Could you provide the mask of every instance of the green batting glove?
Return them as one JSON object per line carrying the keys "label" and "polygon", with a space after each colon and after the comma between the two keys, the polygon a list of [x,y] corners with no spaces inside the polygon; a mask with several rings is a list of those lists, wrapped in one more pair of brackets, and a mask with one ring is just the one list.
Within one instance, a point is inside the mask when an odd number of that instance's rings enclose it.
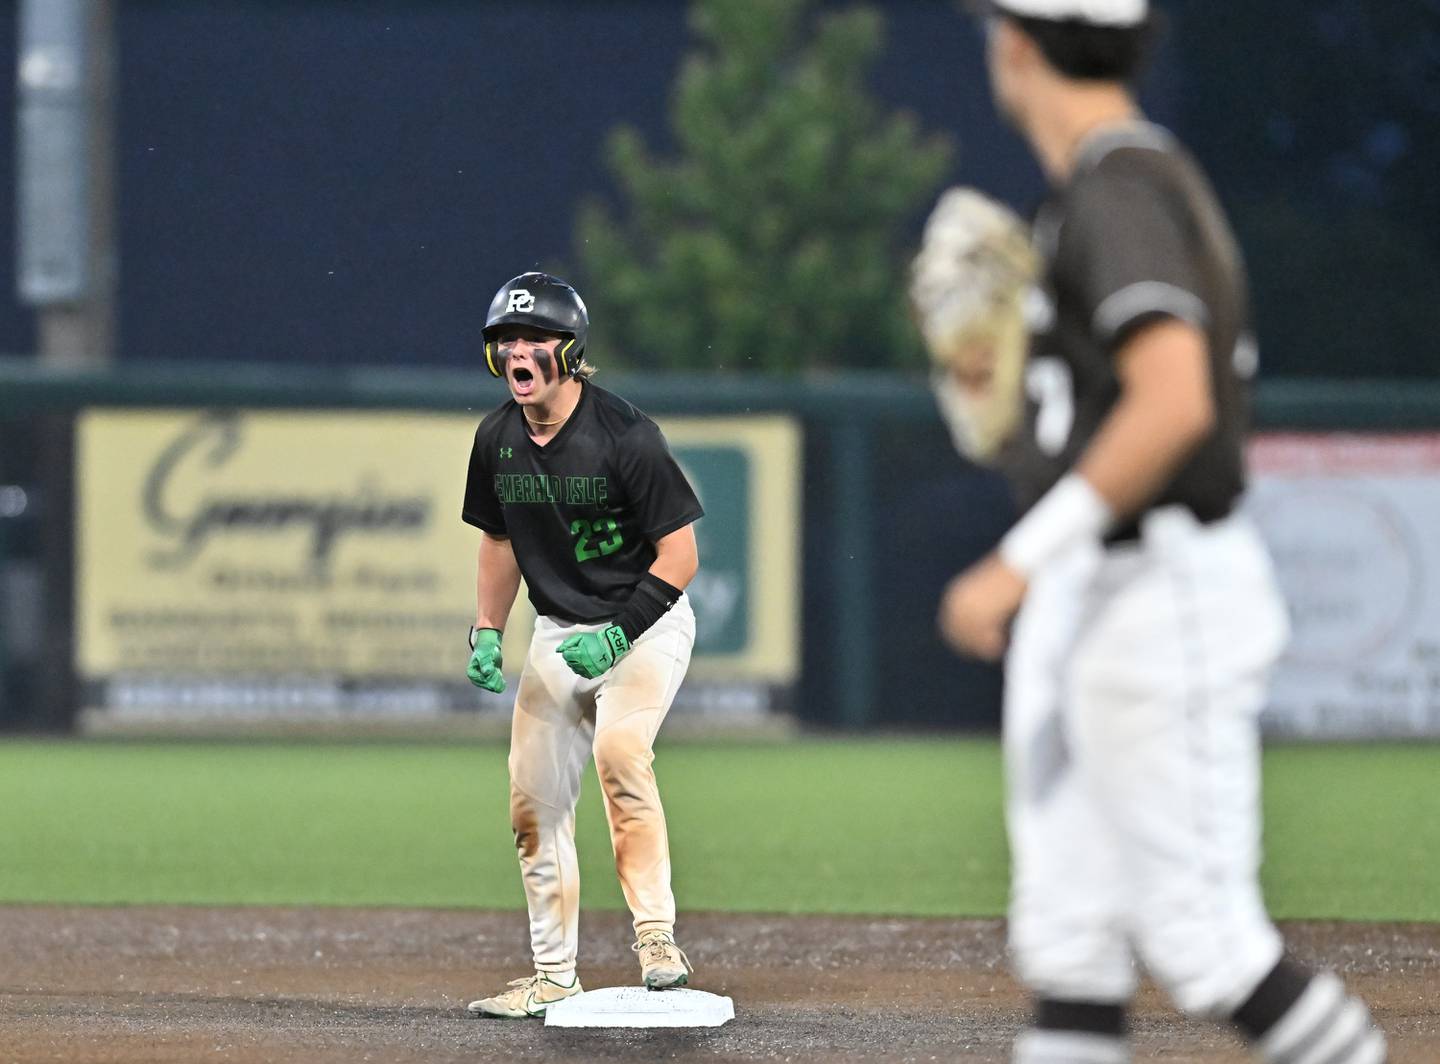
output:
{"label": "green batting glove", "polygon": [[571,670],[580,676],[589,679],[597,678],[611,668],[616,661],[630,650],[630,644],[623,631],[618,625],[612,624],[598,633],[579,633],[566,638],[557,648]]}
{"label": "green batting glove", "polygon": [[467,674],[472,684],[495,693],[501,693],[506,689],[506,683],[501,671],[502,658],[501,647],[501,631],[491,628],[472,628],[470,638],[472,653],[467,670]]}

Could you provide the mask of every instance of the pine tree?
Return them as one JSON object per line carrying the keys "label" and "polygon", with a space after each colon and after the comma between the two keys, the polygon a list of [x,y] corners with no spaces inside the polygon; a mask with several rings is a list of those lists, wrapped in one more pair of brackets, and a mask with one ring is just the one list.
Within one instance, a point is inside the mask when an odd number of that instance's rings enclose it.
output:
{"label": "pine tree", "polygon": [[951,163],[952,147],[944,135],[923,136],[910,114],[885,112],[870,95],[866,81],[883,45],[883,20],[872,8],[820,14],[813,0],[696,0],[689,20],[700,45],[683,63],[672,101],[671,121],[677,151],[674,159],[655,158],[636,131],[622,126],[609,137],[607,156],[627,209],[620,219],[595,201],[581,208],[578,248],[601,357],[629,364],[674,368],[795,372],[812,367],[919,365],[923,356],[904,301],[905,268],[920,218],[933,201]]}

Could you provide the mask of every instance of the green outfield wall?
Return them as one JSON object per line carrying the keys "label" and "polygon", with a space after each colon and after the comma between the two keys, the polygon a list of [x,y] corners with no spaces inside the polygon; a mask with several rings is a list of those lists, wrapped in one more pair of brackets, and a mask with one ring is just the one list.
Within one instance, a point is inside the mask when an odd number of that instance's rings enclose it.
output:
{"label": "green outfield wall", "polygon": [[[798,537],[798,573],[757,576],[777,584],[798,576],[794,681],[776,694],[776,705],[811,723],[848,728],[910,726],[988,728],[998,719],[999,678],[994,670],[949,656],[934,635],[932,622],[941,582],[990,547],[1009,521],[1007,494],[999,479],[956,458],[922,378],[889,373],[832,375],[787,379],[709,375],[629,375],[616,372],[597,379],[660,419],[787,417],[801,428],[799,497],[783,528],[768,522],[770,507],[751,523],[745,550],[765,554],[769,542]],[[65,731],[80,697],[76,682],[74,429],[81,412],[98,410],[377,412],[480,415],[504,398],[500,385],[477,373],[436,370],[126,363],[95,372],[44,368],[31,359],[0,358],[0,595],[0,721],[9,726]],[[1256,395],[1256,423],[1261,428],[1395,433],[1440,429],[1440,381],[1262,381]]]}

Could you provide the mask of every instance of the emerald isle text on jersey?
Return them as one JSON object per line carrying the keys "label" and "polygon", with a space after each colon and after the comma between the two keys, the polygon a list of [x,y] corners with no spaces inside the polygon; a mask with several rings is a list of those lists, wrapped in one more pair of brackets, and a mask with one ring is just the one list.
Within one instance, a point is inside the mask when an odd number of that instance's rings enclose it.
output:
{"label": "emerald isle text on jersey", "polygon": [[496,473],[494,477],[495,494],[502,504],[530,503],[605,506],[608,496],[607,476],[565,476],[516,473]]}

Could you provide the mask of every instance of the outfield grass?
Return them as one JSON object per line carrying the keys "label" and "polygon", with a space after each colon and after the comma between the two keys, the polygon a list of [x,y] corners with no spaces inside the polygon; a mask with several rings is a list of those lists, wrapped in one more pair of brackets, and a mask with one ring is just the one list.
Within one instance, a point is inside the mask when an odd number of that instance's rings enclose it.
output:
{"label": "outfield grass", "polygon": [[[464,906],[519,909],[523,904],[508,827],[505,749],[498,745],[128,743],[11,741],[0,743],[0,902]],[[994,915],[1004,910],[1006,871],[998,750],[993,741],[805,741],[781,745],[662,744],[657,761],[669,817],[677,896],[682,909]],[[1276,916],[1440,921],[1440,745],[1372,747],[1288,747],[1267,752],[1267,895]],[[586,906],[621,908],[595,780],[588,773],[578,826]]]}

